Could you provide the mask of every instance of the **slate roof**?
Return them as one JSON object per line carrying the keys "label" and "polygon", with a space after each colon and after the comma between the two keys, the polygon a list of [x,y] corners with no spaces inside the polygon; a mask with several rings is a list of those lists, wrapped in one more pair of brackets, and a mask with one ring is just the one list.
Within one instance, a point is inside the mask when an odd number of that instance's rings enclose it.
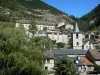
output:
{"label": "slate roof", "polygon": [[87,50],[79,49],[69,49],[59,48],[61,49],[57,48],[56,49],[52,49],[53,53],[56,54],[71,55],[85,55],[87,52]]}
{"label": "slate roof", "polygon": [[[74,62],[77,66],[79,66],[83,65],[83,62],[80,60],[78,60],[78,57],[70,57]],[[75,62],[78,61],[78,63]]]}
{"label": "slate roof", "polygon": [[55,59],[58,59],[62,57],[62,56],[69,55],[85,55],[87,52],[87,50],[80,49],[82,50],[74,49],[69,49],[59,48],[61,49],[56,48],[54,49],[52,49],[52,51],[54,55]]}

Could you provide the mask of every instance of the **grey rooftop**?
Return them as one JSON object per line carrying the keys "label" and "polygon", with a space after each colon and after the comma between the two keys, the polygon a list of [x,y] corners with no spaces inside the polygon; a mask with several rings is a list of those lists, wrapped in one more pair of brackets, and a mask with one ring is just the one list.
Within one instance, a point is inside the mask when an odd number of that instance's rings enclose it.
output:
{"label": "grey rooftop", "polygon": [[53,53],[53,54],[64,55],[85,55],[87,52],[87,50],[79,49],[81,50],[77,49],[69,49],[59,48],[61,49],[57,48],[56,49],[52,49]]}

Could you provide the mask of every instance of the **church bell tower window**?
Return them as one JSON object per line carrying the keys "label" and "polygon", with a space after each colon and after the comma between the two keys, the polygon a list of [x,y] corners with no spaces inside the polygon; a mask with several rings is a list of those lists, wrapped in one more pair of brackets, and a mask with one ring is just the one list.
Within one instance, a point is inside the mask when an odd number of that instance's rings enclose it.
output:
{"label": "church bell tower window", "polygon": [[77,33],[76,35],[76,39],[78,39],[79,35]]}

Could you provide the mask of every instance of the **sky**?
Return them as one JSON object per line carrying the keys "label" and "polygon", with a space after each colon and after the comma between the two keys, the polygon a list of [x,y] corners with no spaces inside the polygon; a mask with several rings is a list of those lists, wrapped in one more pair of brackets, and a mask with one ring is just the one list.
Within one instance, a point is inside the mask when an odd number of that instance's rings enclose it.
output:
{"label": "sky", "polygon": [[80,17],[88,13],[89,12],[99,4],[100,4],[100,0],[43,0],[44,2],[62,11],[68,14],[69,15],[74,15],[74,16],[79,18]]}

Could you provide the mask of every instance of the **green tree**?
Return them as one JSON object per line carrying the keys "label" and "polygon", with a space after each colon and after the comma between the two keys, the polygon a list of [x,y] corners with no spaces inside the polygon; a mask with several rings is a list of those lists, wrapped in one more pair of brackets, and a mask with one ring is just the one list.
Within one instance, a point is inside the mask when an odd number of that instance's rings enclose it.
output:
{"label": "green tree", "polygon": [[[36,39],[34,39],[34,42],[31,38],[30,41],[27,39],[30,39],[26,36],[25,31],[23,27],[19,27],[17,28],[9,26],[5,26],[1,25],[0,28],[0,75],[34,75],[32,74],[37,75],[45,75],[43,69],[43,62],[42,64],[43,58],[43,54],[42,43],[40,43],[40,41],[42,40],[40,40],[36,42],[35,43]],[[39,46],[39,42],[40,44]]]}
{"label": "green tree", "polygon": [[55,69],[54,67],[55,71],[55,75],[77,75],[77,71],[76,67],[74,63],[69,57],[65,56],[66,57],[63,57],[56,62],[55,65]]}
{"label": "green tree", "polygon": [[65,44],[61,42],[59,42],[58,44],[57,42],[57,47],[60,48],[64,48]]}
{"label": "green tree", "polygon": [[71,37],[68,42],[69,46],[68,48],[71,49],[73,48],[73,41]]}
{"label": "green tree", "polygon": [[95,62],[94,66],[94,70],[99,74],[100,74],[100,65],[97,65]]}

